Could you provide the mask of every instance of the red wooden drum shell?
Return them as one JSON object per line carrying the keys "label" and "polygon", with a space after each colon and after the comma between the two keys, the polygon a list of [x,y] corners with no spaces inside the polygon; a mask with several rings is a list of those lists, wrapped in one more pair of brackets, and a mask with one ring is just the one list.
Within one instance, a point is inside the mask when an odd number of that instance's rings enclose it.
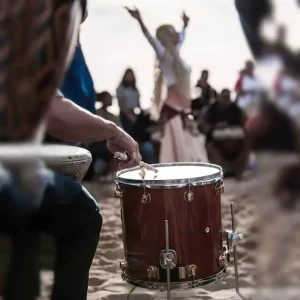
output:
{"label": "red wooden drum shell", "polygon": [[[123,278],[131,284],[143,287],[155,288],[157,282],[157,289],[166,283],[166,272],[160,265],[160,252],[166,248],[165,235],[165,220],[168,220],[169,228],[169,248],[176,251],[177,263],[175,268],[171,270],[171,282],[180,286],[188,283],[197,286],[216,281],[225,275],[226,264],[219,262],[223,252],[223,239],[221,209],[221,194],[223,190],[223,175],[220,167],[209,164],[173,164],[177,167],[175,174],[178,170],[178,166],[183,166],[186,172],[186,167],[197,168],[213,168],[214,174],[194,181],[190,184],[180,183],[176,184],[174,180],[165,181],[165,186],[156,184],[146,179],[146,186],[145,191],[142,183],[124,181],[122,177],[126,177],[126,170],[117,174],[117,186],[118,192],[121,196],[121,205],[125,259],[121,266],[123,270]],[[152,198],[150,202],[144,204],[141,199],[144,193]],[[193,199],[189,202],[187,196],[188,191],[193,193]],[[158,164],[158,174],[166,165]],[[192,276],[191,268],[196,266],[195,272]],[[170,169],[172,177],[172,166],[168,165]],[[151,275],[154,266],[156,271]],[[138,174],[138,170],[134,171]]]}

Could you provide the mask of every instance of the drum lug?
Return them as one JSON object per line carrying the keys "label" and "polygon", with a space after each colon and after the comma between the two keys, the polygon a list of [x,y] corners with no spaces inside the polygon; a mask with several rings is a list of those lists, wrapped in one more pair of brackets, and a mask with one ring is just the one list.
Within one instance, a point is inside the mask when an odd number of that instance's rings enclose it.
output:
{"label": "drum lug", "polygon": [[222,178],[221,180],[216,183],[215,187],[215,191],[216,195],[222,195],[220,194],[224,193],[224,182]]}
{"label": "drum lug", "polygon": [[123,272],[124,271],[127,269],[128,265],[127,261],[126,260],[122,260],[121,262],[120,260],[120,268]]}
{"label": "drum lug", "polygon": [[148,193],[144,193],[141,198],[142,203],[145,204],[149,204],[151,201],[151,195]]}
{"label": "drum lug", "polygon": [[225,266],[226,268],[228,261],[229,263],[230,257],[230,255],[228,249],[224,244],[222,250],[222,251],[219,257],[219,263],[220,267],[224,268]]}
{"label": "drum lug", "polygon": [[141,197],[141,202],[144,204],[149,204],[151,201],[151,196],[148,192],[147,194],[145,182],[143,185],[143,195]]}
{"label": "drum lug", "polygon": [[117,188],[115,192],[115,198],[117,198],[121,199],[123,196],[123,192],[119,186],[118,184],[117,187]]}
{"label": "drum lug", "polygon": [[159,268],[155,266],[149,266],[147,269],[147,275],[150,281],[152,281],[152,279],[159,280],[160,276],[159,275]]}
{"label": "drum lug", "polygon": [[194,194],[191,190],[191,186],[189,183],[188,188],[188,190],[184,192],[184,200],[187,202],[192,202],[194,199]]}
{"label": "drum lug", "polygon": [[197,266],[193,264],[191,265],[186,266],[187,272],[187,276],[189,277],[193,277],[194,281],[196,276]]}
{"label": "drum lug", "polygon": [[185,191],[184,196],[184,200],[187,202],[192,202],[194,198],[194,195],[192,191]]}

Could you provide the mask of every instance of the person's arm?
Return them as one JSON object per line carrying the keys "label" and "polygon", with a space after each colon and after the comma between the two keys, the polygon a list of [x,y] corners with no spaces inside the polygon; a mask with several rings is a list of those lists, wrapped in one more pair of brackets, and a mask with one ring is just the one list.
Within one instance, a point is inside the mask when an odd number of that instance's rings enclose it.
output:
{"label": "person's arm", "polygon": [[181,32],[179,34],[179,42],[177,47],[180,48],[181,48],[182,45],[185,39],[185,36],[186,32],[184,27]]}
{"label": "person's arm", "polygon": [[179,42],[178,47],[180,48],[182,45],[185,39],[186,32],[187,26],[188,28],[189,20],[190,20],[188,16],[187,16],[184,11],[182,15],[183,24],[183,28],[181,32],[179,34]]}
{"label": "person's arm", "polygon": [[136,19],[140,26],[142,31],[150,44],[152,46],[158,57],[162,57],[164,55],[165,49],[159,41],[150,34],[144,22],[138,9],[130,9],[127,7],[125,7],[125,8],[134,19]]}
{"label": "person's arm", "polygon": [[109,151],[114,155],[117,151],[122,153],[126,152],[130,154],[127,161],[123,161],[119,164],[120,168],[128,168],[138,165],[141,160],[141,156],[139,152],[139,145],[126,133],[112,122],[108,121],[85,110],[69,100],[57,95],[52,101],[48,114],[48,123],[47,132],[55,137],[66,141],[87,142],[94,142],[107,140],[107,146]]}
{"label": "person's arm", "polygon": [[89,142],[109,140],[114,138],[119,134],[120,130],[115,124],[89,112],[75,104],[75,103],[62,97],[56,97],[52,102],[48,115],[48,125],[47,132],[53,136],[62,140],[71,141]]}

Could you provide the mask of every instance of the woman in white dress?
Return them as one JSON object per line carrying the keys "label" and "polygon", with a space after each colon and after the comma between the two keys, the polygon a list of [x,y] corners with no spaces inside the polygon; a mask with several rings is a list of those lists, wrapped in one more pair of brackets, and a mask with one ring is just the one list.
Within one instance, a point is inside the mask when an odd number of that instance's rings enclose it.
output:
{"label": "woman in white dress", "polygon": [[[204,136],[194,130],[194,123],[188,117],[191,111],[190,80],[191,68],[181,58],[179,51],[184,39],[186,29],[189,19],[183,12],[184,30],[178,34],[172,25],[163,25],[158,28],[156,32],[156,38],[152,37],[145,25],[138,10],[126,8],[133,18],[138,21],[145,36],[155,51],[158,63],[158,73],[156,77],[155,91],[152,112],[153,117],[160,120],[164,125],[163,135],[161,141],[160,153],[159,158],[160,162],[194,162],[207,161],[207,157],[204,144]],[[163,97],[163,92],[165,83],[167,88],[167,96]]]}

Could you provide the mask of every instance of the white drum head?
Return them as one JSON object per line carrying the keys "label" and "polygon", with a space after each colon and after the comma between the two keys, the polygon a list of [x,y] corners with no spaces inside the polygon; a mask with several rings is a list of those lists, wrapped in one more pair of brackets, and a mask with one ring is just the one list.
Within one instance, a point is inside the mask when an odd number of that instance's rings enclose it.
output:
{"label": "white drum head", "polygon": [[[201,184],[205,184],[217,181],[223,176],[221,167],[216,165],[201,163],[176,163],[172,164],[158,164],[153,166],[159,171],[156,173],[146,170],[145,184],[158,185],[163,185],[167,186],[170,185],[175,186],[189,183],[194,185]],[[140,174],[140,169],[141,168],[137,167],[121,171],[117,174],[117,182],[135,185],[143,183]]]}
{"label": "white drum head", "polygon": [[69,159],[70,160],[79,160],[84,159],[91,158],[91,154],[88,150],[78,147],[71,146],[65,145],[45,145],[23,144],[1,144],[0,149],[0,160],[4,163],[16,163],[25,162],[36,158],[40,158],[45,160],[56,161]]}

